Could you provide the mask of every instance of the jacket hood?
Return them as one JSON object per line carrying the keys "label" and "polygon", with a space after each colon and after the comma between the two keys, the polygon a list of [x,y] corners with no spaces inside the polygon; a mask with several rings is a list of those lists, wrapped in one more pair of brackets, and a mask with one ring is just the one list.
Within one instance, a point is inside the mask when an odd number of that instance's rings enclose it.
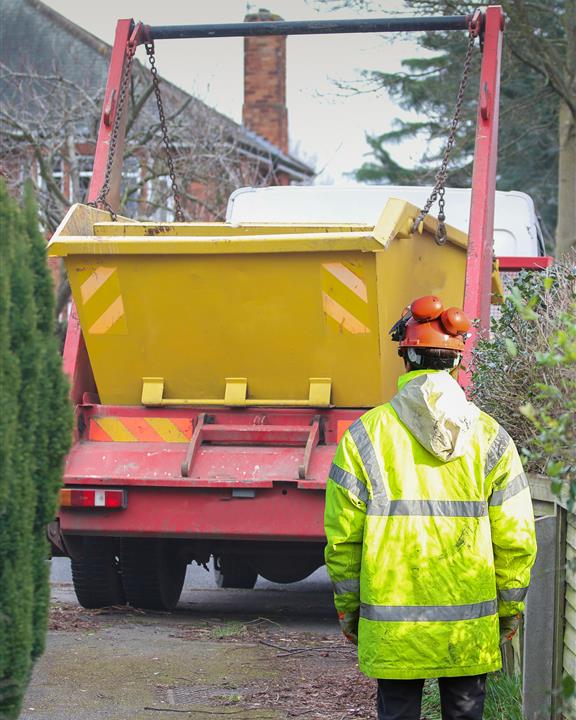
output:
{"label": "jacket hood", "polygon": [[468,401],[462,389],[447,371],[416,370],[406,373],[398,379],[399,393],[392,399],[391,404],[401,421],[424,448],[444,462],[450,461],[463,455],[476,427],[480,413],[479,409],[472,403]]}

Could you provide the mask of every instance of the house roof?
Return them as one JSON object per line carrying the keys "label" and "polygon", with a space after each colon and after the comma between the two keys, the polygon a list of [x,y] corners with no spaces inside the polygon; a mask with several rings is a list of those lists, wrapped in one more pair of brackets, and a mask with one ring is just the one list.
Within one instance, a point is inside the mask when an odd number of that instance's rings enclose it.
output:
{"label": "house roof", "polygon": [[[95,95],[101,93],[106,83],[109,61],[112,47],[38,0],[0,0],[0,57],[1,61],[13,71],[61,76],[72,82],[80,84],[86,91]],[[315,175],[314,169],[292,156],[281,151],[278,147],[217,111],[175,85],[162,78],[163,92],[175,102],[186,102],[202,114],[207,113],[225,125],[243,151],[271,164],[276,171],[284,171],[295,180],[307,180]],[[135,59],[133,73],[147,74],[149,70]]]}

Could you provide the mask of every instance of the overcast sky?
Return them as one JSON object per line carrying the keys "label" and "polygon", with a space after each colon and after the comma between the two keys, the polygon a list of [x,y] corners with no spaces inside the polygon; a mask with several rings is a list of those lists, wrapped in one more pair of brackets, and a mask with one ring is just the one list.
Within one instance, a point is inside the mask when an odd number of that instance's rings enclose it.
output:
{"label": "overcast sky", "polygon": [[[403,38],[393,41],[374,34],[290,37],[287,41],[287,99],[291,151],[321,172],[317,182],[325,184],[351,182],[345,175],[362,164],[368,150],[364,134],[387,131],[401,112],[382,92],[352,93],[339,90],[334,81],[351,81],[359,78],[359,70],[365,68],[399,70],[401,59],[419,52],[412,39]],[[249,3],[244,0],[195,0],[100,0],[96,3],[74,0],[43,0],[51,7],[108,43],[112,43],[116,19],[130,17],[152,25],[241,22],[247,11],[265,7],[288,20],[361,17],[371,16],[366,11],[359,13],[349,10],[330,12],[314,0],[265,0]],[[156,42],[157,64],[161,75],[240,122],[243,97],[242,38],[221,39],[169,40]],[[409,164],[416,162],[422,149],[418,142],[391,149],[395,158]],[[401,0],[385,0],[373,3],[373,16],[382,16],[403,8]],[[145,54],[140,47],[139,58],[145,63]]]}

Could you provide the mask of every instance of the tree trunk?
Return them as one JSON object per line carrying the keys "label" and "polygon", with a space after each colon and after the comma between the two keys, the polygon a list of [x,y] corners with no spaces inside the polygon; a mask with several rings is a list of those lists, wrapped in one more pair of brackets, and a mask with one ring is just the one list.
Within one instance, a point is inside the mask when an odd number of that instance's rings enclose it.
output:
{"label": "tree trunk", "polygon": [[556,256],[558,257],[576,245],[576,126],[574,117],[566,103],[561,100],[559,115],[559,164],[558,187],[558,216],[555,236],[556,240]]}
{"label": "tree trunk", "polygon": [[76,142],[74,130],[70,130],[67,135],[66,140],[67,154],[69,182],[69,197],[70,203],[79,202],[83,202],[84,198],[80,196],[80,184],[78,159],[76,149]]}
{"label": "tree trunk", "polygon": [[567,1],[565,9],[564,26],[566,35],[565,78],[568,95],[560,99],[559,120],[558,216],[556,230],[556,256],[560,257],[571,248],[576,246],[576,85],[576,3]]}

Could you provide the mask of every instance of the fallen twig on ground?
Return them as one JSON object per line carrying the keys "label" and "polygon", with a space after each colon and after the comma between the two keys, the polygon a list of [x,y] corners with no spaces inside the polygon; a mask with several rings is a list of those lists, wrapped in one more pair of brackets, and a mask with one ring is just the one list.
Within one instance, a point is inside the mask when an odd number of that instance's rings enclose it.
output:
{"label": "fallen twig on ground", "polygon": [[[166,712],[190,714],[197,714],[218,715],[221,717],[243,714],[252,711],[252,708],[246,708],[233,711],[221,711],[223,710],[215,711],[204,710],[193,708],[187,709],[162,708],[147,706],[143,708],[146,711]],[[271,716],[261,716],[256,720],[276,720],[278,719]]]}

